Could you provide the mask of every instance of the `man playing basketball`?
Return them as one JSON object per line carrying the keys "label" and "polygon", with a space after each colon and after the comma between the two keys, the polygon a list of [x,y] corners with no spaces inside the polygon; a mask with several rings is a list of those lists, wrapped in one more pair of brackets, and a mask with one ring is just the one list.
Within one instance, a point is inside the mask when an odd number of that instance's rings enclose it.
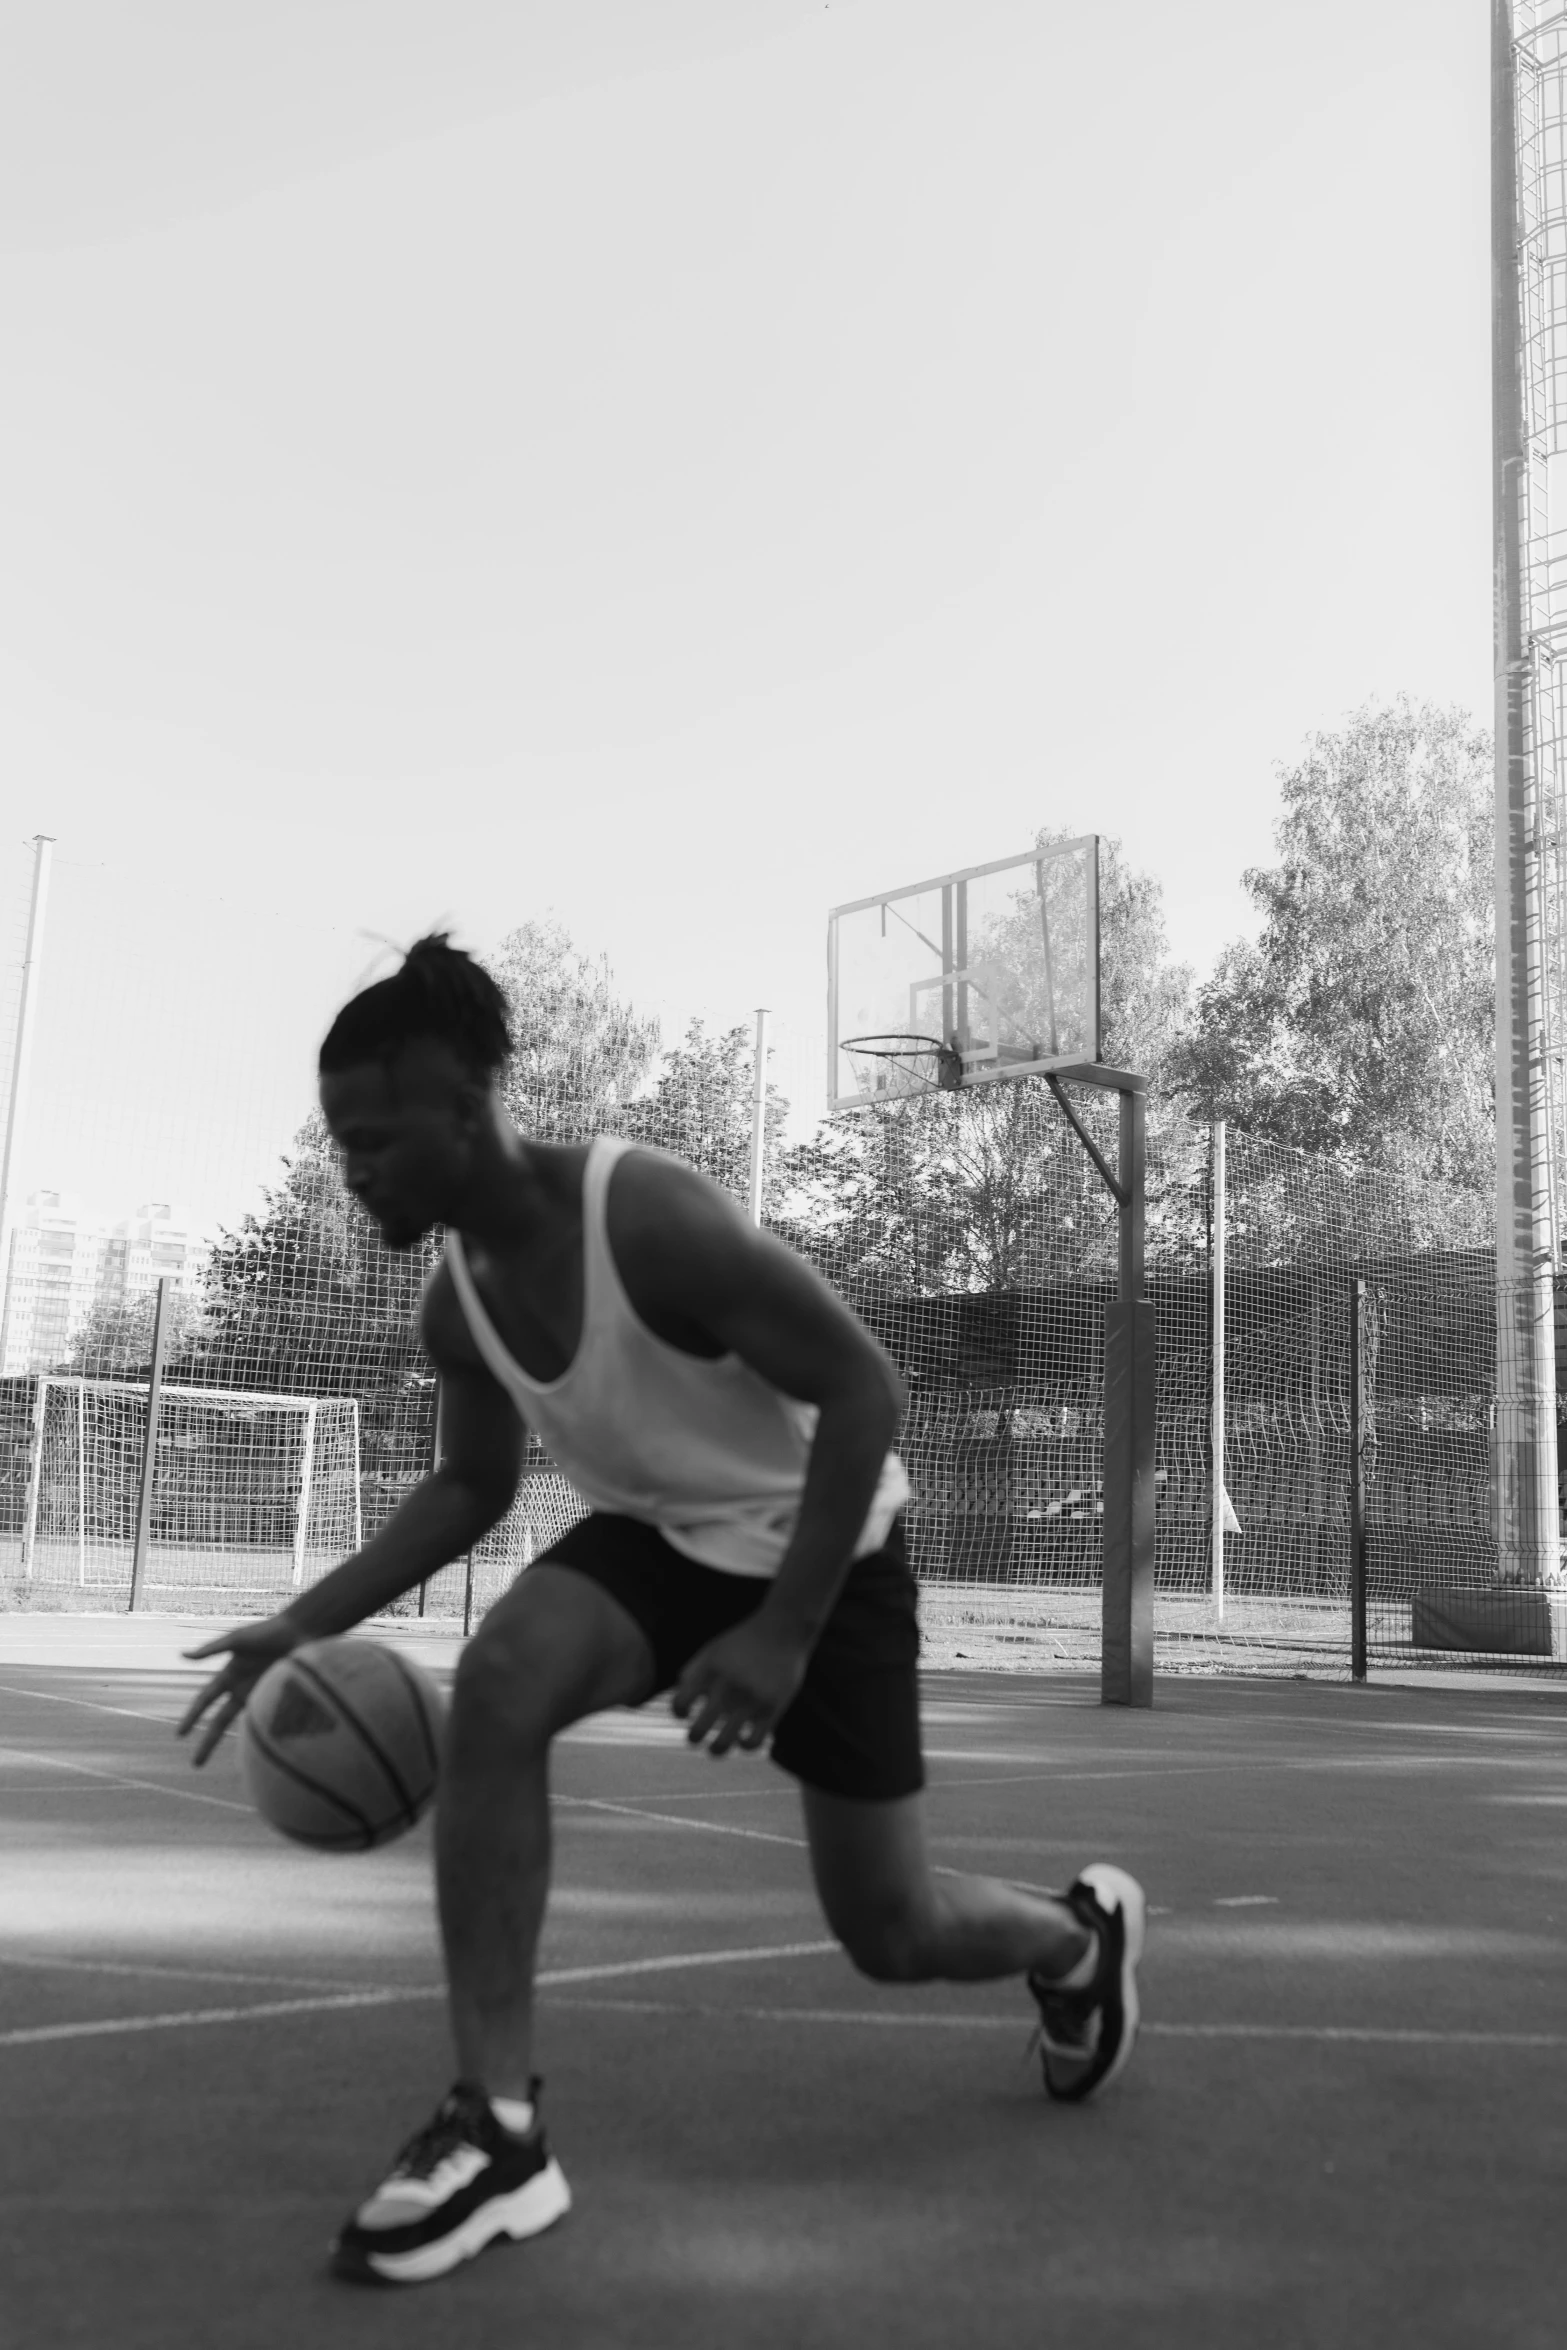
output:
{"label": "man playing basketball", "polygon": [[1081,2100],[1117,2076],[1135,2040],[1144,1898],[1124,1871],[1096,1863],[1060,1899],[930,1868],[923,1844],[915,1586],[903,1553],[898,1372],[850,1310],[793,1252],[753,1229],[723,1191],[680,1161],[602,1137],[587,1146],[540,1145],[511,1126],[495,1084],[509,1050],[504,997],[479,965],[435,937],[344,1007],[321,1048],[321,1100],[351,1190],[399,1250],[444,1225],[445,1255],[424,1296],[422,1340],[441,1377],[445,1458],[365,1547],[267,1622],[240,1627],[192,1652],[229,1657],[186,1714],[182,1735],[209,1714],[195,1757],[204,1762],[268,1664],[300,1642],[346,1631],[472,1548],[512,1502],[529,1424],[591,1509],[486,1615],[457,1668],[437,1809],[437,1881],[458,2075],[455,2087],[339,2234],[334,2265],[351,2277],[413,2283],[443,2273],[499,2235],[533,2235],[565,2211],[570,2193],[545,2144],[532,2069],[533,1963],[549,1885],[549,1742],[581,1717],[672,1689],[691,1741],[716,1755],[763,1746],[800,1783],[813,1875],[828,1923],[860,1971],[885,1981],[1023,1976],[1039,2010],[1044,2084],[1055,2098]]}

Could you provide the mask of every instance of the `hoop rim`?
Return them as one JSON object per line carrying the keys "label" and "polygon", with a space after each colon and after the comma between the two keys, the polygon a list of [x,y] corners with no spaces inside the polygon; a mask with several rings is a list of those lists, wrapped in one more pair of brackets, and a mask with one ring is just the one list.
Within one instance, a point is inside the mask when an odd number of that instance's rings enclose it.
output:
{"label": "hoop rim", "polygon": [[845,1052],[860,1052],[872,1057],[894,1060],[915,1058],[921,1053],[945,1054],[954,1050],[940,1038],[913,1032],[872,1032],[863,1036],[841,1038],[839,1049]]}
{"label": "hoop rim", "polygon": [[951,1092],[962,1089],[963,1061],[957,1047],[941,1039],[914,1032],[872,1032],[860,1037],[840,1039],[840,1049],[855,1063],[862,1059],[884,1061],[900,1072],[899,1085],[913,1091]]}

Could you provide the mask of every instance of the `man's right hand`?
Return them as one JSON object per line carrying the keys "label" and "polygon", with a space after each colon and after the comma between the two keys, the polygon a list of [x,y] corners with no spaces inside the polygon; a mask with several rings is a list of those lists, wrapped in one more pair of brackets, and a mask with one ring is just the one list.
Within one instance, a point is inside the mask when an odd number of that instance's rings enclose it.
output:
{"label": "man's right hand", "polygon": [[179,1724],[178,1735],[183,1737],[193,1730],[212,1706],[219,1709],[205,1727],[192,1759],[197,1768],[204,1764],[243,1709],[252,1690],[270,1665],[296,1648],[309,1637],[284,1611],[260,1622],[240,1625],[184,1653],[193,1660],[227,1652],[229,1662],[202,1689]]}

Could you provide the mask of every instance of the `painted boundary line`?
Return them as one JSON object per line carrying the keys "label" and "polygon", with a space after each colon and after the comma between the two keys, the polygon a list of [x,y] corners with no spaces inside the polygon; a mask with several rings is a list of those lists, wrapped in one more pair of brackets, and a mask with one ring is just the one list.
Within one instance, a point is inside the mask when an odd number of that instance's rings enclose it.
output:
{"label": "painted boundary line", "polygon": [[0,1747],[0,1760],[10,1760],[46,1770],[54,1770],[85,1777],[99,1784],[123,1790],[152,1792],[176,1800],[242,1813],[254,1820],[258,1816],[250,1803],[209,1795],[202,1791],[108,1771],[60,1757],[12,1747]]}
{"label": "painted boundary line", "polygon": [[[1175,2041],[1292,2042],[1333,2045],[1468,2047],[1502,2050],[1567,2051],[1567,2034],[1400,2028],[1153,2022],[1142,2021],[1140,2037]],[[1026,2013],[1008,2016],[880,2009],[835,2009],[792,2007],[710,2007],[666,2001],[569,1998],[555,2003],[563,2007],[604,2012],[702,2017],[722,2020],[833,2026],[994,2031],[1026,2036],[1033,2029]]]}
{"label": "painted boundary line", "polygon": [[[360,1990],[218,2008],[207,2008],[21,2028],[0,2033],[0,2048],[261,2020],[304,2014],[350,2011],[444,2000],[445,1986],[433,1985],[404,1989]],[[536,1979],[540,1989],[662,1972],[814,1956],[838,1951],[836,1941],[813,1942],[683,1954],[542,1971]]]}
{"label": "painted boundary line", "polygon": [[[1567,2032],[1517,2032],[1435,2028],[1152,2021],[1141,2026],[1144,2038],[1172,2041],[1547,2052],[1567,2052]],[[0,2049],[315,2014],[437,2002],[445,1996],[442,1985],[400,1989],[367,1989],[281,2000],[24,2028],[0,2033]],[[752,2006],[724,2007],[656,2000],[566,1997],[559,2006],[599,2012],[802,2026],[1027,2033],[1027,2017],[901,2009]],[[539,1988],[558,1988],[616,1979],[837,1953],[836,1941],[813,1942],[695,1953],[547,1970],[537,1977]]]}
{"label": "painted boundary line", "polygon": [[[807,1838],[699,1818],[690,1818],[652,1810],[637,1804],[606,1799],[552,1794],[552,1802],[574,1809],[585,1809],[672,1827],[782,1846],[801,1851],[810,1850]],[[1053,1900],[1061,1900],[1060,1890],[1010,1876],[1002,1880],[1011,1887]],[[963,1877],[974,1873],[950,1865],[931,1862],[930,1873],[935,1876]]]}

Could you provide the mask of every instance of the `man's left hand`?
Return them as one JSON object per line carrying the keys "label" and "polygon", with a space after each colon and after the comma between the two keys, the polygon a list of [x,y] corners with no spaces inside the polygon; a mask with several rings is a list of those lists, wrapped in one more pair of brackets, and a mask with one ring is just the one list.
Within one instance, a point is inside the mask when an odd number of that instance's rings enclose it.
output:
{"label": "man's left hand", "polygon": [[762,1745],[799,1690],[809,1660],[810,1644],[769,1624],[760,1613],[704,1646],[686,1665],[672,1701],[674,1714],[689,1721],[688,1741],[719,1756],[736,1746],[751,1752]]}

